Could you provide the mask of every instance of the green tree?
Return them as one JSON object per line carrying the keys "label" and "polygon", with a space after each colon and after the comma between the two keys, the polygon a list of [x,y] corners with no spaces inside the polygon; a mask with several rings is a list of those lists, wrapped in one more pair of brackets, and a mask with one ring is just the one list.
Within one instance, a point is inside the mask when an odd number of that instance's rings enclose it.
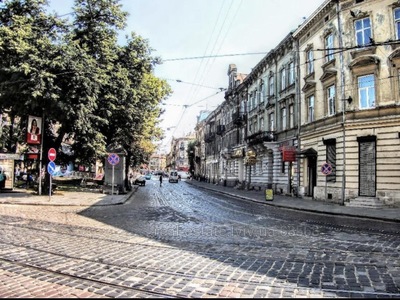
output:
{"label": "green tree", "polygon": [[[43,0],[6,0],[0,8],[0,54],[2,58],[0,62],[0,112],[6,112],[14,118],[21,117],[20,130],[25,130],[27,115],[45,116],[45,128],[44,152],[51,147],[60,149],[63,142],[70,142],[73,156],[69,157],[58,156],[58,161],[74,160],[82,164],[93,163],[96,158],[105,157],[107,145],[118,144],[128,151],[131,164],[135,165],[145,161],[154,149],[153,143],[162,137],[158,119],[162,112],[158,104],[171,93],[170,89],[166,82],[158,79],[152,73],[155,66],[160,60],[151,56],[152,51],[147,41],[134,33],[127,38],[126,45],[117,45],[118,31],[124,29],[127,13],[122,11],[118,0],[76,0],[74,6],[74,16],[72,21],[64,20],[46,12],[45,7],[47,3]],[[26,134],[18,134],[18,142],[23,143]],[[16,134],[9,133],[10,138]]]}

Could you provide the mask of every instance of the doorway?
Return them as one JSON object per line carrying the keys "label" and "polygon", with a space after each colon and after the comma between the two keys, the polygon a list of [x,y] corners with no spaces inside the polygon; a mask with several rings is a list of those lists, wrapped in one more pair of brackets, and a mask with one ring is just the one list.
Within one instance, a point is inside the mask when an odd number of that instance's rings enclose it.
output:
{"label": "doorway", "polygon": [[359,172],[358,176],[359,186],[359,196],[372,197],[376,197],[376,137],[365,137],[358,139],[359,145]]}

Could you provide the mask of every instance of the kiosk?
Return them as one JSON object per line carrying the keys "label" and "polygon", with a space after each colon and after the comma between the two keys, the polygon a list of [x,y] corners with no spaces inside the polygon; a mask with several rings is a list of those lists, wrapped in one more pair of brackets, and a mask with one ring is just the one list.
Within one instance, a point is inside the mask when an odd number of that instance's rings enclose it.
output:
{"label": "kiosk", "polygon": [[20,160],[20,154],[0,153],[0,176],[2,180],[0,180],[0,189],[8,189],[12,190],[14,187],[14,173],[15,175],[14,168],[15,168],[14,163],[15,160]]}

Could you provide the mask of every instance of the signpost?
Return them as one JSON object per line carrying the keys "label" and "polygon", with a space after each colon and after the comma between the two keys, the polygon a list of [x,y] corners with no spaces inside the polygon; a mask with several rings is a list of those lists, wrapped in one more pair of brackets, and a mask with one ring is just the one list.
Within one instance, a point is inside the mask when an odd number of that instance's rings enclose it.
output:
{"label": "signpost", "polygon": [[110,153],[108,157],[108,161],[112,166],[112,195],[114,195],[114,166],[118,164],[120,160],[119,155],[115,153]]}
{"label": "signpost", "polygon": [[48,163],[47,170],[50,176],[49,193],[49,202],[51,198],[52,186],[52,177],[55,172],[56,166],[54,162],[52,161],[51,161]]}
{"label": "signpost", "polygon": [[52,186],[52,177],[55,172],[56,166],[54,162],[54,161],[56,158],[56,151],[54,148],[50,148],[48,152],[48,157],[50,161],[47,167],[47,170],[50,176],[49,193],[49,201],[51,200]]}
{"label": "signpost", "polygon": [[[332,173],[332,169],[333,170],[331,165],[327,162],[325,162],[321,167],[321,171],[323,175],[328,175]],[[327,200],[327,177],[325,177],[325,200]]]}

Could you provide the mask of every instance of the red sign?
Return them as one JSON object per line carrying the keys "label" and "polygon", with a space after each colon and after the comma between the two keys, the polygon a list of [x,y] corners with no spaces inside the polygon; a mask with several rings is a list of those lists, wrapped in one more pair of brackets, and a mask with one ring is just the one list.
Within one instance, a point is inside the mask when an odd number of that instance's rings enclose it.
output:
{"label": "red sign", "polygon": [[282,153],[283,161],[291,162],[296,161],[296,147],[292,146],[286,146],[282,147]]}
{"label": "red sign", "polygon": [[54,161],[56,158],[56,150],[54,148],[50,148],[48,152],[48,157],[50,161]]}

